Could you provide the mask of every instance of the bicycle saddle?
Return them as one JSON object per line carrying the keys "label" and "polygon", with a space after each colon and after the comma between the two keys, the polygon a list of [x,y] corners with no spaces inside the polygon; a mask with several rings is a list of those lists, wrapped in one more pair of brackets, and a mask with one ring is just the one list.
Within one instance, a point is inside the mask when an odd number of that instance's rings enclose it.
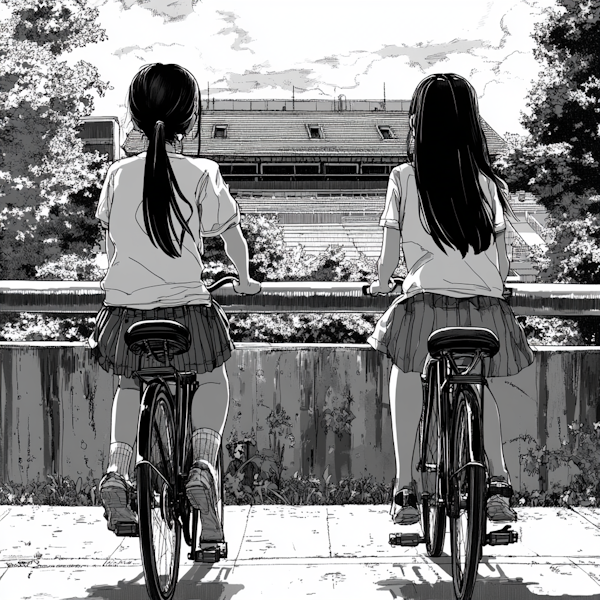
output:
{"label": "bicycle saddle", "polygon": [[183,325],[175,321],[167,320],[148,320],[137,322],[130,326],[125,335],[125,342],[133,353],[140,354],[147,351],[148,347],[151,352],[160,353],[164,352],[166,343],[169,355],[176,355],[184,353],[188,351],[191,345],[191,336],[189,330]]}
{"label": "bicycle saddle", "polygon": [[469,327],[447,327],[435,331],[428,337],[428,351],[432,358],[439,358],[443,351],[460,352],[474,352],[480,349],[488,358],[493,356],[499,351],[499,342],[497,337],[493,332],[485,328]]}

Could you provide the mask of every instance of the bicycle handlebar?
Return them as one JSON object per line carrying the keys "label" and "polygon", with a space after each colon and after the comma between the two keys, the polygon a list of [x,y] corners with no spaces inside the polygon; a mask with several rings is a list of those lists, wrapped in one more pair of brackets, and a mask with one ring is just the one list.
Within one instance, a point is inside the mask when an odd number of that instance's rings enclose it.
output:
{"label": "bicycle handlebar", "polygon": [[237,277],[233,275],[227,275],[222,278],[212,284],[213,285],[206,286],[209,293],[211,293],[225,285],[229,284],[240,283]]}

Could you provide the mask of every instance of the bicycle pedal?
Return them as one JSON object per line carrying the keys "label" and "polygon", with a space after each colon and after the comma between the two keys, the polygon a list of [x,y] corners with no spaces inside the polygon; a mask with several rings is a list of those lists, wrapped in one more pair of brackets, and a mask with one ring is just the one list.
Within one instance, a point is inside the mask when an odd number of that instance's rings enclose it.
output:
{"label": "bicycle pedal", "polygon": [[390,533],[389,536],[389,544],[393,546],[416,546],[425,541],[424,537],[418,533]]}
{"label": "bicycle pedal", "polygon": [[137,523],[124,522],[115,524],[115,528],[114,532],[116,536],[121,537],[139,537],[139,529]]}
{"label": "bicycle pedal", "polygon": [[506,545],[518,542],[519,537],[516,531],[512,530],[510,525],[507,525],[500,530],[491,532],[487,534],[486,539],[486,544],[491,546],[500,545]]}
{"label": "bicycle pedal", "polygon": [[[227,542],[207,543],[200,542],[206,545],[196,550],[194,560],[196,562],[214,563],[218,562],[222,559],[226,559],[228,554],[227,549]],[[190,560],[192,558],[191,553],[187,555]]]}

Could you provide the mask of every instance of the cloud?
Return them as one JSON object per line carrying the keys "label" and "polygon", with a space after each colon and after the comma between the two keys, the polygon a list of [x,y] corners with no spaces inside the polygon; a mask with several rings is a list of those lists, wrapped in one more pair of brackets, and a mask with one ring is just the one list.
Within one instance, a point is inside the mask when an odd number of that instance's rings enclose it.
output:
{"label": "cloud", "polygon": [[184,20],[190,15],[194,13],[194,7],[202,0],[171,0],[167,2],[164,0],[117,0],[126,11],[136,6],[149,10],[154,15],[163,17],[166,22]]}
{"label": "cloud", "polygon": [[232,49],[238,51],[248,51],[254,54],[253,50],[246,47],[242,47],[242,44],[247,44],[254,40],[253,39],[246,30],[239,27],[236,22],[239,17],[234,12],[222,11],[217,11],[217,12],[225,22],[230,24],[230,26],[222,29],[216,35],[224,35],[235,34],[235,39],[231,46]]}
{"label": "cloud", "polygon": [[[175,43],[167,44],[158,42],[147,47],[141,47],[137,45],[133,46],[126,46],[118,49],[113,52],[114,56],[121,57],[132,53],[145,52],[152,52],[156,51],[160,47],[169,47],[171,48],[176,46],[181,47],[186,47],[182,44]],[[142,60],[145,60],[137,54],[136,56]]]}
{"label": "cloud", "polygon": [[489,44],[483,40],[453,40],[447,43],[443,43],[411,46],[401,45],[387,45],[374,53],[382,58],[394,58],[405,56],[409,59],[411,66],[420,67],[424,72],[437,63],[446,61],[451,53],[469,53],[475,49],[489,47]]}
{"label": "cloud", "polygon": [[319,88],[320,82],[314,77],[314,73],[311,69],[305,68],[298,69],[289,69],[281,71],[271,71],[264,73],[253,71],[246,71],[243,73],[235,73],[231,72],[227,73],[225,77],[215,83],[225,82],[227,91],[238,93],[246,93],[266,88],[288,90],[290,93],[294,87],[298,92],[315,91],[324,94],[325,92]]}

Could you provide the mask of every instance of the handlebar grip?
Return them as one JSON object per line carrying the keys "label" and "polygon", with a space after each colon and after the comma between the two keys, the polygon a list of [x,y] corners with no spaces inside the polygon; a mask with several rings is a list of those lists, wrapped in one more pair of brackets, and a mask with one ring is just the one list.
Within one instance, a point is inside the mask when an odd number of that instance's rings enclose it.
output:
{"label": "handlebar grip", "polygon": [[[394,285],[394,286],[391,291],[394,291],[398,286],[402,287],[404,280],[404,279],[397,277],[393,277],[392,276],[391,281]],[[369,295],[368,292],[370,285],[371,284],[367,284],[363,285],[362,290],[363,295]]]}
{"label": "handlebar grip", "polygon": [[225,285],[231,283],[238,282],[238,278],[233,275],[227,275],[215,282],[210,286],[206,286],[209,293],[211,293],[216,290]]}

